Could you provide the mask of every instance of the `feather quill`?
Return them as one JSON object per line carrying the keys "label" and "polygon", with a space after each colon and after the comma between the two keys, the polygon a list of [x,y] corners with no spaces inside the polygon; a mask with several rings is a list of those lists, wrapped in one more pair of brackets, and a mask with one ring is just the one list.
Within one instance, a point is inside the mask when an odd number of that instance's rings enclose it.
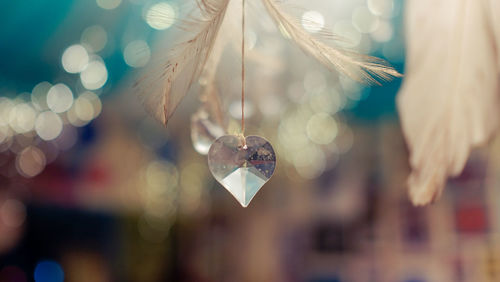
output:
{"label": "feather quill", "polygon": [[[199,79],[199,83],[203,88],[200,94],[200,101],[204,104],[200,107],[205,110],[213,121],[222,128],[226,129],[227,125],[227,118],[225,113],[223,107],[216,82],[216,78],[217,70],[226,47],[231,47],[238,52],[241,50],[241,29],[238,25],[241,21],[241,4],[237,1],[230,1],[227,8],[225,18],[221,24],[218,36],[216,40]],[[245,61],[252,62],[258,65],[265,70],[274,72],[279,71],[283,68],[282,62],[276,57],[267,55],[255,49],[247,50]]]}
{"label": "feather quill", "polygon": [[181,101],[187,93],[191,85],[200,75],[210,54],[215,42],[225,15],[229,0],[196,0],[200,10],[202,19],[194,20],[185,24],[186,31],[197,31],[192,38],[176,46],[168,52],[166,62],[162,62],[159,70],[152,72],[136,82],[135,88],[141,98],[147,110],[158,120],[166,125],[168,121]]}
{"label": "feather quill", "polygon": [[[202,103],[202,108],[206,109],[215,122],[222,128],[226,129],[226,119],[224,111],[222,109],[221,98],[220,100],[218,89],[215,81],[217,68],[220,62],[225,45],[223,38],[219,36],[216,41],[212,51],[206,63],[203,71],[199,79],[200,83],[203,87],[199,98]],[[221,27],[222,32],[224,27]]]}
{"label": "feather quill", "polygon": [[[335,69],[340,72],[357,81],[365,83],[374,83],[379,84],[377,79],[387,81],[394,77],[400,77],[401,75],[385,61],[378,58],[360,54],[327,44],[302,28],[301,24],[292,16],[284,12],[283,5],[275,0],[262,0],[264,5],[271,16],[280,29],[302,49],[305,53],[309,54],[325,66],[331,70]],[[338,40],[340,39],[331,34],[325,34],[325,30],[320,32],[324,37],[325,35],[330,39]]]}
{"label": "feather quill", "polygon": [[432,202],[440,196],[445,185],[447,177],[458,175],[463,169],[471,149],[487,141],[497,127],[499,103],[498,92],[498,54],[493,37],[488,0],[445,0],[441,1],[423,0],[411,0],[406,3],[407,53],[406,76],[397,101],[404,134],[410,150],[410,164],[412,171],[408,180],[410,198],[415,205],[422,205]]}

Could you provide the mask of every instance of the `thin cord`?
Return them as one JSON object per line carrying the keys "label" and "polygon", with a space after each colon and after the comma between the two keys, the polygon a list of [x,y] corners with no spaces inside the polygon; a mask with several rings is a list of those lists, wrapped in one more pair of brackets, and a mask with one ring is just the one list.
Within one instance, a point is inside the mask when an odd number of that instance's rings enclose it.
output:
{"label": "thin cord", "polygon": [[242,79],[242,87],[241,92],[242,90],[241,99],[241,131],[242,135],[244,135],[245,127],[244,107],[245,99],[245,0],[242,0],[242,47],[241,45],[242,53],[242,73],[241,71]]}

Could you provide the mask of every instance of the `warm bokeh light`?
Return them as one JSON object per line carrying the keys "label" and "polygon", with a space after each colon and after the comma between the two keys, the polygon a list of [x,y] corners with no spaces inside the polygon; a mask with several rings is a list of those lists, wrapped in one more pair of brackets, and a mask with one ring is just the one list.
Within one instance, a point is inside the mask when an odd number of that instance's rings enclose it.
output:
{"label": "warm bokeh light", "polygon": [[159,30],[163,30],[168,28],[172,26],[175,21],[176,13],[174,7],[170,3],[166,2],[159,2],[150,7],[146,14],[146,22],[153,28]]}
{"label": "warm bokeh light", "polygon": [[195,163],[191,163],[182,168],[180,175],[180,183],[181,187],[180,191],[179,202],[183,212],[188,213],[196,212],[203,204],[203,197],[205,192],[204,187],[204,183],[208,177],[207,172],[203,164]]}
{"label": "warm bokeh light", "polygon": [[11,110],[14,108],[14,104],[11,100],[4,97],[0,97],[0,126],[5,126],[9,125],[9,122],[10,118],[9,118]]}
{"label": "warm bokeh light", "polygon": [[73,94],[69,87],[64,84],[60,83],[51,87],[47,94],[47,104],[50,109],[51,110],[56,113],[61,113],[67,111],[72,106],[73,102]]}
{"label": "warm bokeh light", "polygon": [[326,157],[323,151],[319,148],[315,146],[307,146],[299,149],[293,157],[293,163],[296,169],[296,172],[302,177],[306,179],[313,179],[319,177],[324,171],[326,167]]}
{"label": "warm bokeh light", "polygon": [[[9,128],[5,126],[0,126],[0,144],[7,142],[7,141],[11,136],[12,135]],[[0,150],[1,152],[1,148]]]}
{"label": "warm bokeh light", "polygon": [[178,181],[178,172],[175,166],[168,162],[162,161],[152,161],[148,166],[146,170],[146,179],[149,186],[153,189],[165,189],[169,186],[176,186]]}
{"label": "warm bokeh light", "polygon": [[[237,119],[241,119],[241,100],[237,100],[229,104],[229,113],[233,118]],[[245,101],[245,108],[244,110],[245,118],[251,118],[255,112],[255,108],[253,102],[249,100]]]}
{"label": "warm bokeh light", "polygon": [[122,0],[96,0],[97,5],[102,8],[107,10],[111,10],[116,8],[121,4]]}
{"label": "warm bokeh light", "polygon": [[351,21],[347,21],[345,20],[343,21],[339,21],[334,25],[333,32],[337,35],[344,39],[345,40],[340,40],[339,43],[342,47],[349,48],[353,48],[359,45],[361,41],[362,37],[361,33],[355,28]]}
{"label": "warm bokeh light", "polygon": [[322,14],[316,11],[306,11],[302,16],[302,26],[308,31],[314,33],[321,31],[324,27],[325,26],[325,22],[324,18]]}
{"label": "warm bokeh light", "polygon": [[74,107],[75,114],[78,119],[85,122],[88,122],[93,119],[94,115],[94,110],[91,102],[83,97],[79,96],[75,102]]}
{"label": "warm bokeh light", "polygon": [[65,50],[62,56],[62,65],[65,71],[69,73],[78,73],[82,71],[86,68],[89,61],[89,56],[86,49],[81,45],[72,45]]}
{"label": "warm bokeh light", "polygon": [[11,228],[17,228],[22,226],[25,221],[26,217],[26,208],[24,204],[18,200],[14,199],[9,199],[5,201],[0,205],[0,218],[2,222],[6,225]]}
{"label": "warm bokeh light", "polygon": [[368,0],[367,3],[368,7],[373,14],[384,18],[388,18],[391,17],[394,10],[394,0]]}
{"label": "warm bokeh light", "polygon": [[145,41],[141,40],[137,40],[131,42],[127,44],[123,52],[124,59],[127,64],[128,65],[136,68],[140,67],[144,67],[149,61],[151,56],[151,52],[149,46]]}
{"label": "warm bokeh light", "polygon": [[102,109],[102,105],[99,97],[95,93],[87,91],[79,95],[75,102],[73,106],[67,113],[67,118],[70,123],[75,126],[79,127],[83,126],[87,124],[94,119],[98,117]]}
{"label": "warm bokeh light", "polygon": [[86,68],[81,72],[80,77],[82,85],[87,89],[91,90],[95,90],[100,88],[104,86],[107,81],[108,77],[108,73],[106,67],[102,61],[98,60],[95,60],[90,62]]}
{"label": "warm bokeh light", "polygon": [[368,33],[372,32],[377,29],[379,24],[379,20],[376,16],[371,13],[369,9],[365,6],[363,6],[355,9],[352,15],[352,21],[354,26],[362,33]]}
{"label": "warm bokeh light", "polygon": [[36,132],[41,139],[46,140],[52,140],[58,137],[62,131],[63,123],[60,117],[55,113],[50,111],[46,111],[38,115],[36,120],[35,127]]}
{"label": "warm bokeh light", "polygon": [[381,42],[386,42],[391,40],[393,36],[394,31],[392,26],[389,22],[385,21],[381,21],[379,24],[378,28],[374,30],[371,34],[372,38],[376,41]]}
{"label": "warm bokeh light", "polygon": [[44,168],[46,164],[45,154],[38,148],[33,146],[29,146],[18,154],[16,161],[16,167],[18,172],[25,177],[29,178],[38,175]]}
{"label": "warm bokeh light", "polygon": [[31,93],[31,101],[34,107],[39,111],[43,111],[49,109],[48,107],[47,100],[47,94],[50,89],[52,86],[52,84],[48,82],[44,81],[37,84],[33,89]]}
{"label": "warm bokeh light", "polygon": [[26,133],[33,130],[37,114],[35,110],[27,103],[20,103],[15,106],[10,110],[9,115],[9,123],[11,128],[18,133]]}
{"label": "warm bokeh light", "polygon": [[338,129],[335,121],[329,114],[325,113],[317,113],[308,120],[306,128],[309,139],[314,143],[322,145],[331,143],[335,138],[337,134]]}
{"label": "warm bokeh light", "polygon": [[106,31],[102,26],[98,25],[94,25],[86,28],[82,33],[80,41],[83,46],[90,51],[94,52],[98,52],[104,49],[108,41],[108,35]]}

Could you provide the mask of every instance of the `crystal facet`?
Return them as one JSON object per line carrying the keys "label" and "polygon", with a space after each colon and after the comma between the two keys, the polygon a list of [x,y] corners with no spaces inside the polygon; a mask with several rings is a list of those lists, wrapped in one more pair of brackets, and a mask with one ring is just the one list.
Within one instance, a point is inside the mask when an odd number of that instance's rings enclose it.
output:
{"label": "crystal facet", "polygon": [[216,140],[211,146],[208,155],[208,162],[209,168],[215,179],[233,195],[243,207],[247,207],[250,202],[263,185],[269,180],[274,172],[276,164],[276,158],[275,153],[270,143],[262,137],[256,136],[249,136],[245,138],[243,136],[225,135]]}

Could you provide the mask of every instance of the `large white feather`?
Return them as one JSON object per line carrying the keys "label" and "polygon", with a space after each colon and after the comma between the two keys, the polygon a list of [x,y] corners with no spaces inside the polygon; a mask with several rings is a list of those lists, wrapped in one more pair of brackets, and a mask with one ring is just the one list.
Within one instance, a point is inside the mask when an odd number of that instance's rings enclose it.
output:
{"label": "large white feather", "polygon": [[200,18],[187,23],[182,27],[188,32],[193,32],[194,36],[189,40],[178,45],[168,52],[166,62],[160,62],[161,66],[139,80],[136,84],[136,90],[142,99],[147,110],[158,120],[162,122],[166,125],[168,121],[181,101],[188,91],[192,83],[199,77],[210,54],[213,47],[227,8],[229,0],[198,0],[198,4],[201,13]]}
{"label": "large white feather", "polygon": [[499,103],[498,94],[498,53],[492,31],[492,21],[489,0],[410,0],[406,2],[407,60],[404,84],[398,96],[398,107],[403,129],[410,151],[410,163],[412,171],[408,181],[410,197],[414,204],[421,205],[431,202],[440,196],[448,176],[456,176],[462,171],[471,149],[487,141],[497,127]]}
{"label": "large white feather", "polygon": [[[353,79],[361,82],[378,83],[376,79],[389,80],[393,77],[397,77],[401,76],[396,70],[389,65],[384,60],[374,57],[363,55],[334,46],[325,43],[306,31],[294,17],[286,13],[283,8],[283,4],[276,0],[262,0],[266,8],[273,19],[282,31],[296,43],[303,51],[316,59],[325,66],[331,70],[335,69]],[[322,31],[323,35],[327,35],[331,39],[340,39],[333,35]]]}
{"label": "large white feather", "polygon": [[212,51],[207,60],[199,81],[203,88],[200,94],[200,101],[203,103],[201,107],[206,109],[211,117],[220,127],[225,129],[226,125],[226,118],[222,106],[221,100],[216,82],[216,73],[225,47],[227,43],[223,34],[227,28],[227,23],[228,19],[227,16],[220,28],[221,33],[216,40]]}

